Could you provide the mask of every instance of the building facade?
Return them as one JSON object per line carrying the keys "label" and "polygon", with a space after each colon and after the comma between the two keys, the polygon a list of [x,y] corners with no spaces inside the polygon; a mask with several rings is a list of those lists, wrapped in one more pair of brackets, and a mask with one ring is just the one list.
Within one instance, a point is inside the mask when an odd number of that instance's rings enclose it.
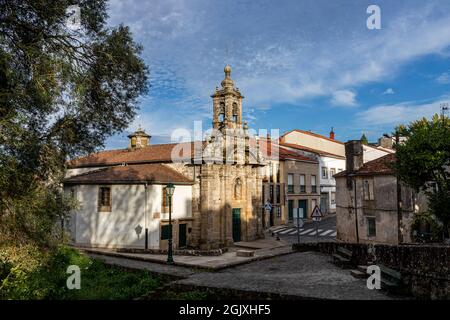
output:
{"label": "building facade", "polygon": [[167,183],[175,184],[172,211],[174,222],[173,234],[175,248],[187,247],[205,249],[213,249],[228,246],[236,242],[254,240],[263,237],[262,184],[261,169],[266,163],[257,148],[250,147],[247,125],[242,120],[242,96],[231,78],[231,67],[225,66],[225,79],[212,95],[213,103],[213,134],[204,141],[188,143],[151,145],[151,137],[141,130],[131,135],[129,147],[125,149],[104,151],[71,161],[65,183],[66,192],[76,192],[81,207],[74,211],[71,229],[75,244],[89,246],[146,248],[167,248],[168,200],[164,192]]}
{"label": "building facade", "polygon": [[395,244],[411,242],[411,224],[415,214],[426,210],[427,202],[424,195],[416,192],[402,183],[397,186],[397,179],[392,168],[392,164],[395,160],[395,154],[389,154],[371,161],[363,163],[363,146],[360,141],[350,141],[346,144],[347,156],[347,170],[335,175],[337,183],[337,209],[336,213],[337,227],[337,241],[350,242]]}

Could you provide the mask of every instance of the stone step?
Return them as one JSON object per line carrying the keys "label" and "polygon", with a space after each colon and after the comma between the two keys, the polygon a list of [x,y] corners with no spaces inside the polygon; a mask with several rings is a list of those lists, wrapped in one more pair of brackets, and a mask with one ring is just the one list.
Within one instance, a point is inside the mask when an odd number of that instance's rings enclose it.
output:
{"label": "stone step", "polygon": [[255,252],[251,250],[237,250],[236,252],[236,256],[241,257],[253,257]]}
{"label": "stone step", "polygon": [[351,267],[351,260],[347,258],[340,256],[342,255],[336,254],[331,255],[333,256],[334,264],[342,268],[347,268],[347,269]]}
{"label": "stone step", "polygon": [[362,272],[366,274],[367,274],[367,266],[362,265],[358,265],[357,269]]}
{"label": "stone step", "polygon": [[364,279],[368,277],[368,274],[364,273],[366,272],[362,272],[359,270],[351,270],[350,273],[353,277],[360,279]]}

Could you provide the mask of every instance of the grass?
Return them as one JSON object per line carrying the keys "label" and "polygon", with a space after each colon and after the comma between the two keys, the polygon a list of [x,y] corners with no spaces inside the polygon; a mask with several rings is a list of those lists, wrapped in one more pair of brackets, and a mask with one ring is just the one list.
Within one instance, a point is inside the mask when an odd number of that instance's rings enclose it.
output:
{"label": "grass", "polygon": [[[108,265],[98,260],[92,259],[73,248],[62,246],[50,252],[37,254],[36,252],[32,255],[27,252],[18,257],[11,258],[4,253],[0,258],[0,299],[43,299],[74,300],[118,300],[139,298],[160,286],[166,281],[143,270],[134,270]],[[66,272],[68,265],[77,265],[80,269],[81,289],[68,289],[66,284],[67,278],[71,275]],[[13,252],[17,255],[17,249]]]}

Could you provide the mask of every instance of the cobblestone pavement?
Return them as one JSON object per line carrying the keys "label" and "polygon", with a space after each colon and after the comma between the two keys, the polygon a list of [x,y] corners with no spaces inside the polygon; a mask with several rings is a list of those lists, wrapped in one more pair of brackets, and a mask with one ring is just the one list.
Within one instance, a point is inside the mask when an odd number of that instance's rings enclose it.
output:
{"label": "cobblestone pavement", "polygon": [[198,273],[176,282],[185,285],[222,288],[258,292],[265,292],[288,295],[308,299],[356,299],[360,300],[387,299],[393,299],[381,291],[367,289],[365,280],[357,279],[351,276],[349,269],[342,269],[332,264],[330,256],[315,252],[304,252],[302,253],[294,253],[269,259],[258,261],[212,273]]}

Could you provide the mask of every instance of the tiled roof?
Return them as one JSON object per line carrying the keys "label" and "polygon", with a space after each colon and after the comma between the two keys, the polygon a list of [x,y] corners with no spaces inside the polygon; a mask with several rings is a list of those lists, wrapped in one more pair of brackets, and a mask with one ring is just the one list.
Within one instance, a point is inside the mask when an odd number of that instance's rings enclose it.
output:
{"label": "tiled roof", "polygon": [[64,184],[98,184],[119,183],[124,184],[144,182],[151,183],[162,183],[191,184],[192,180],[164,164],[153,163],[151,164],[144,164],[120,166],[113,166],[91,171],[78,175],[70,177],[64,180]]}
{"label": "tiled roof", "polygon": [[[396,154],[389,154],[380,158],[370,161],[366,163],[358,170],[353,174],[356,175],[364,176],[377,175],[392,175],[396,173],[392,167],[396,160]],[[347,170],[341,172],[334,175],[335,178],[344,177],[348,175]]]}
{"label": "tiled roof", "polygon": [[262,152],[263,156],[269,159],[278,160],[276,159],[283,160],[291,160],[304,161],[309,162],[318,163],[318,161],[312,157],[310,157],[300,154],[297,152],[284,148],[276,142],[272,141],[268,142],[269,140],[265,138],[260,138],[259,141],[260,151]]}
{"label": "tiled roof", "polygon": [[283,146],[296,149],[313,153],[323,156],[331,157],[341,159],[346,159],[343,156],[327,152],[315,149],[300,145],[281,142],[281,146]]}
{"label": "tiled roof", "polygon": [[298,129],[294,129],[294,130],[289,131],[284,134],[280,137],[281,139],[285,137],[287,135],[293,132],[297,132],[310,135],[315,137],[324,139],[330,141],[335,142],[341,144],[345,144],[339,140],[331,139],[328,137],[315,133],[308,131],[306,131]]}
{"label": "tiled roof", "polygon": [[[87,156],[69,161],[69,168],[91,167],[98,166],[119,165],[123,163],[132,164],[154,162],[172,162],[172,151],[174,147],[178,145],[182,147],[182,143],[178,144],[172,143],[174,144],[160,144],[152,145],[142,148],[133,150],[127,149],[109,150],[91,154]],[[183,159],[190,159],[194,153],[194,142],[189,142],[185,144],[191,144],[191,155],[183,155]]]}

